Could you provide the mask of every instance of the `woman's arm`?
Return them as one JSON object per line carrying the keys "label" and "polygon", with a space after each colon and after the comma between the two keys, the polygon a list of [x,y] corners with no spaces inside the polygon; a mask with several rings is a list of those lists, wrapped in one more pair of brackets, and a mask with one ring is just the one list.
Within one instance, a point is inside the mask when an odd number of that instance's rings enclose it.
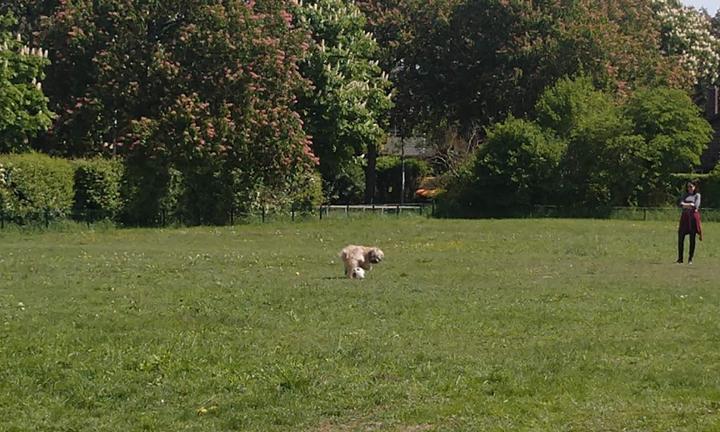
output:
{"label": "woman's arm", "polygon": [[700,208],[701,202],[701,195],[700,193],[696,193],[694,199],[694,207],[696,210]]}

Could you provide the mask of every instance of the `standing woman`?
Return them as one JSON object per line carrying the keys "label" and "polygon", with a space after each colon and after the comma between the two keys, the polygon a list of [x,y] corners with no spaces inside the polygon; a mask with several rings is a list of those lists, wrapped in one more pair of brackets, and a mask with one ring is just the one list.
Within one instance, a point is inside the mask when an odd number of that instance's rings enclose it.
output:
{"label": "standing woman", "polygon": [[700,213],[701,195],[698,191],[696,184],[692,182],[688,182],[686,186],[686,191],[681,197],[678,203],[682,210],[678,231],[678,258],[677,263],[683,263],[684,247],[684,239],[686,235],[690,235],[689,248],[688,264],[692,264],[695,249],[697,233],[702,242],[702,234]]}

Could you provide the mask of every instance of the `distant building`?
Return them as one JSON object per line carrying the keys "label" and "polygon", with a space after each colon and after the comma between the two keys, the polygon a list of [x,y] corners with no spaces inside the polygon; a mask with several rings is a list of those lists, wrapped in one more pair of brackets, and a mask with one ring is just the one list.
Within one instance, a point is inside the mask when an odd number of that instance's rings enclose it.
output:
{"label": "distant building", "polygon": [[403,154],[403,144],[404,146],[404,156],[425,159],[429,158],[431,155],[431,150],[427,145],[427,140],[423,137],[413,137],[405,138],[403,142],[399,136],[391,135],[388,139],[384,147],[381,152],[382,155],[392,155],[399,156]]}

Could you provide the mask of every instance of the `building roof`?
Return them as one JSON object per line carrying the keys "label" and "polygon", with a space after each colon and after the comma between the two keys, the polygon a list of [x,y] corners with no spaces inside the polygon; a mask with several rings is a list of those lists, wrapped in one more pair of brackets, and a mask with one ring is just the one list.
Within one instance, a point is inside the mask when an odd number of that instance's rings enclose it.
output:
{"label": "building roof", "polygon": [[427,140],[423,137],[411,137],[401,140],[399,136],[391,135],[386,142],[384,147],[380,153],[384,155],[401,155],[403,144],[404,146],[404,152],[405,156],[418,157],[429,157],[431,154],[430,150],[427,145]]}

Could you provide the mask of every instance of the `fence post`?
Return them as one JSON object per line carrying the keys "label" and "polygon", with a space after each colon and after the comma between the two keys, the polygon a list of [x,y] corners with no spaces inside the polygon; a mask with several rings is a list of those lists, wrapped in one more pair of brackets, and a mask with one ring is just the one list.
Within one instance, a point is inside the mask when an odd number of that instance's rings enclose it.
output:
{"label": "fence post", "polygon": [[45,225],[46,229],[49,228],[49,213],[47,208],[46,207],[44,212],[45,220]]}
{"label": "fence post", "polygon": [[319,219],[322,220],[323,216],[323,206],[324,205],[320,204],[319,211]]}
{"label": "fence post", "polygon": [[350,203],[346,204],[345,213],[347,218],[348,216],[349,218],[349,204]]}
{"label": "fence post", "polygon": [[646,221],[647,221],[647,208],[643,207],[643,220]]}
{"label": "fence post", "polygon": [[294,222],[295,220],[295,208],[294,203],[291,207],[291,221]]}
{"label": "fence post", "polygon": [[398,218],[400,216],[401,208],[399,204],[397,206],[397,214]]}
{"label": "fence post", "polygon": [[265,223],[266,217],[266,208],[264,205],[262,208],[261,219],[262,217],[262,222]]}

